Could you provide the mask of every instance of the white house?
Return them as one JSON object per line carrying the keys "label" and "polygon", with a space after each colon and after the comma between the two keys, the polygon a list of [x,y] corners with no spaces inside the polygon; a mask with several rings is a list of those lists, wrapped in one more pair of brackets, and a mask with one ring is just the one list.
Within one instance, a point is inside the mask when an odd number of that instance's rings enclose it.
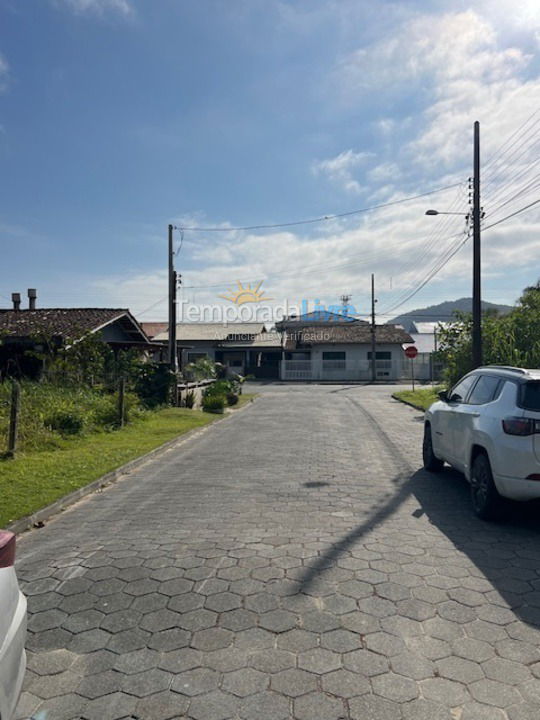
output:
{"label": "white house", "polygon": [[[280,370],[281,380],[307,380],[346,381],[363,380],[368,381],[372,379],[371,353],[372,343],[371,326],[364,321],[339,316],[318,322],[312,317],[301,316],[297,318],[289,318],[276,324],[276,328],[284,333],[283,354]],[[392,325],[376,325],[375,332],[375,362],[376,380],[396,380],[407,374],[403,345],[412,344],[412,337],[402,329]]]}

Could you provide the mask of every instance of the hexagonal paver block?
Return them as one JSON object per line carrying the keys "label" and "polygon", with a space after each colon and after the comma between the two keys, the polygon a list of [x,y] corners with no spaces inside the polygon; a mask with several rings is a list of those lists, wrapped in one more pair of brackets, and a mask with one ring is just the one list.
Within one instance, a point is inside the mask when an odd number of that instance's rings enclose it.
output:
{"label": "hexagonal paver block", "polygon": [[289,669],[273,675],[271,681],[271,689],[281,694],[293,697],[297,697],[317,689],[317,676],[305,671],[297,669]]}
{"label": "hexagonal paver block", "polygon": [[219,674],[216,672],[207,668],[199,668],[187,671],[176,676],[173,681],[171,687],[176,692],[181,693],[187,696],[194,696],[209,692],[216,689],[219,684]]}
{"label": "hexagonal paver block", "polygon": [[235,609],[241,607],[242,603],[242,600],[240,596],[236,594],[228,592],[218,593],[206,598],[205,607],[213,611],[220,613]]}
{"label": "hexagonal paver block", "polygon": [[364,676],[370,677],[387,672],[389,667],[388,659],[382,656],[367,650],[357,650],[343,655],[343,666],[347,669]]}
{"label": "hexagonal paver block", "polygon": [[237,633],[235,637],[235,644],[238,648],[250,651],[260,650],[264,648],[271,648],[274,644],[274,635],[266,630],[259,628],[252,628],[247,630]]}
{"label": "hexagonal paver block", "polygon": [[159,584],[157,581],[146,578],[145,578],[127,583],[124,588],[124,592],[130,595],[140,596],[155,592],[159,589]]}
{"label": "hexagonal paver block", "polygon": [[172,673],[177,674],[182,672],[202,665],[204,656],[200,651],[190,648],[183,648],[172,652],[164,653],[160,658],[159,663],[159,667]]}
{"label": "hexagonal paver block", "polygon": [[246,651],[232,646],[206,653],[204,656],[204,665],[220,672],[227,672],[236,670],[247,667],[249,655]]}
{"label": "hexagonal paver block", "polygon": [[108,635],[109,640],[106,648],[119,654],[126,653],[146,647],[151,636],[150,633],[143,631],[137,628],[133,628],[113,635]]}
{"label": "hexagonal paver block", "polygon": [[146,718],[154,720],[169,720],[172,718],[177,718],[184,717],[189,704],[189,699],[177,693],[167,690],[143,698],[138,701],[134,715],[138,718]]}
{"label": "hexagonal paver block", "polygon": [[505,708],[511,705],[519,703],[521,698],[516,689],[508,685],[489,679],[485,679],[472,683],[469,687],[470,692],[474,699],[481,703],[494,706],[498,708]]}
{"label": "hexagonal paver block", "polygon": [[222,685],[223,690],[239,697],[244,697],[266,690],[268,683],[268,678],[266,674],[249,667],[246,667],[241,669],[226,673],[223,678]]}
{"label": "hexagonal paver block", "polygon": [[370,684],[368,680],[360,675],[346,670],[342,669],[327,674],[322,677],[322,689],[326,692],[341,698],[350,698],[370,692]]}
{"label": "hexagonal paver block", "polygon": [[30,616],[28,622],[28,628],[34,632],[40,632],[61,626],[62,624],[68,617],[66,613],[56,609],[48,610],[36,613]]}
{"label": "hexagonal paver block", "polygon": [[352,720],[380,720],[401,720],[402,717],[400,705],[377,695],[366,694],[359,697],[352,698],[349,702],[350,716]]}
{"label": "hexagonal paver block", "polygon": [[481,663],[495,656],[495,650],[491,645],[484,641],[466,637],[462,639],[456,640],[452,645],[453,653],[474,662]]}
{"label": "hexagonal paver block", "polygon": [[340,720],[346,716],[342,700],[338,698],[332,698],[321,692],[315,692],[298,698],[294,702],[294,716],[299,720]]}
{"label": "hexagonal paver block", "polygon": [[357,634],[343,629],[339,629],[328,632],[322,634],[320,642],[321,647],[340,653],[348,652],[362,647],[362,642],[360,636]]}
{"label": "hexagonal paver block", "polygon": [[227,647],[232,643],[234,636],[232,632],[221,628],[210,628],[198,631],[194,633],[191,642],[191,646],[195,648],[206,652]]}
{"label": "hexagonal paver block", "polygon": [[38,675],[53,675],[69,669],[78,656],[65,649],[58,649],[46,652],[38,653],[27,652],[27,668]]}
{"label": "hexagonal paver block", "polygon": [[483,678],[484,674],[481,668],[478,664],[466,659],[457,657],[449,657],[441,660],[437,661],[437,667],[439,676],[466,684]]}
{"label": "hexagonal paver block", "polygon": [[257,615],[253,612],[243,609],[235,609],[221,614],[218,623],[220,626],[235,632],[252,628],[257,626]]}
{"label": "hexagonal paver block", "polygon": [[89,699],[93,699],[121,690],[122,686],[123,676],[119,673],[112,670],[109,670],[89,676],[82,679],[77,688],[77,693]]}
{"label": "hexagonal paver block", "polygon": [[245,607],[248,609],[260,614],[265,613],[278,608],[279,604],[275,596],[268,593],[257,593],[257,594],[249,596],[245,599]]}
{"label": "hexagonal paver block", "polygon": [[318,644],[318,637],[316,633],[306,631],[299,629],[294,629],[287,632],[280,634],[277,639],[277,644],[278,648],[296,653],[297,653],[316,647]]}
{"label": "hexagonal paver block", "polygon": [[92,652],[96,650],[103,649],[107,646],[111,639],[118,636],[112,636],[103,630],[97,629],[93,629],[91,630],[85,631],[73,636],[69,645],[69,650],[78,654]]}
{"label": "hexagonal paver block", "polygon": [[131,605],[131,609],[135,610],[144,614],[156,611],[165,608],[171,599],[164,595],[157,593],[150,593],[142,596],[135,597]]}
{"label": "hexagonal paver block", "polygon": [[195,720],[227,720],[234,717],[237,705],[237,700],[231,695],[218,690],[199,696],[194,697],[191,701],[188,713],[189,717]]}
{"label": "hexagonal paver block", "polygon": [[169,629],[154,633],[151,636],[147,643],[149,648],[163,652],[169,652],[180,648],[187,647],[190,643],[191,635],[188,631],[178,628],[169,628]]}
{"label": "hexagonal paver block", "polygon": [[171,628],[179,627],[179,622],[182,617],[182,615],[167,609],[162,609],[146,614],[140,624],[140,627],[144,630],[154,633]]}
{"label": "hexagonal paver block", "polygon": [[144,697],[168,689],[171,682],[171,674],[159,669],[155,668],[137,674],[125,676],[122,685],[122,690],[127,693],[139,697]]}
{"label": "hexagonal paver block", "polygon": [[264,673],[276,673],[295,666],[294,656],[288,652],[270,648],[266,650],[253,653],[249,661],[252,667]]}
{"label": "hexagonal paver block", "polygon": [[341,668],[341,656],[338,654],[323,648],[314,648],[300,653],[298,657],[298,666],[301,668],[313,673],[322,674]]}
{"label": "hexagonal paver block", "polygon": [[[101,628],[109,632],[114,633],[123,631],[137,626],[141,621],[143,617],[142,613],[136,611],[131,608],[104,615],[99,613],[100,618],[103,618],[101,622]],[[85,616],[89,616],[87,615],[93,611],[88,611]]]}
{"label": "hexagonal paver block", "polygon": [[134,712],[137,702],[137,697],[121,692],[116,692],[96,699],[89,702],[84,708],[84,714],[80,715],[87,720],[115,720],[118,718],[130,717]]}
{"label": "hexagonal paver block", "polygon": [[262,614],[259,619],[259,626],[272,632],[279,633],[284,632],[293,628],[296,626],[296,616],[290,611],[277,609]]}
{"label": "hexagonal paver block", "polygon": [[417,654],[409,652],[405,652],[392,658],[391,663],[392,670],[397,673],[416,680],[426,679],[435,675],[435,668],[433,663],[429,660]]}
{"label": "hexagonal paver block", "polygon": [[404,703],[412,700],[416,698],[418,694],[416,683],[412,680],[403,676],[390,672],[373,677],[371,681],[374,693],[390,700],[399,703]]}
{"label": "hexagonal paver block", "polygon": [[353,579],[340,583],[338,587],[341,594],[357,599],[366,598],[373,595],[373,588],[369,583]]}
{"label": "hexagonal paver block", "polygon": [[170,596],[180,595],[189,592],[193,587],[194,583],[191,581],[184,578],[176,578],[163,582],[161,582],[158,589],[159,593]]}
{"label": "hexagonal paver block", "polygon": [[289,703],[288,699],[274,693],[268,692],[262,692],[245,698],[242,702],[238,712],[239,716],[243,720],[289,720]]}
{"label": "hexagonal paver block", "polygon": [[216,613],[202,608],[200,609],[194,610],[181,615],[180,619],[178,620],[179,626],[187,630],[196,631],[209,628],[215,625],[218,617]]}
{"label": "hexagonal paver block", "polygon": [[123,674],[137,674],[153,668],[157,667],[160,657],[158,652],[145,648],[126,653],[115,657],[114,669]]}
{"label": "hexagonal paver block", "polygon": [[368,649],[383,655],[391,657],[391,656],[400,654],[406,650],[406,647],[403,641],[398,637],[389,633],[380,632],[367,635],[365,642]]}
{"label": "hexagonal paver block", "polygon": [[423,697],[428,700],[442,704],[448,707],[452,707],[459,706],[468,700],[468,694],[463,685],[457,682],[443,678],[430,678],[419,682]]}
{"label": "hexagonal paver block", "polygon": [[48,699],[75,691],[78,686],[81,678],[70,670],[67,670],[52,676],[37,676],[32,680],[26,689],[32,694],[43,699]]}

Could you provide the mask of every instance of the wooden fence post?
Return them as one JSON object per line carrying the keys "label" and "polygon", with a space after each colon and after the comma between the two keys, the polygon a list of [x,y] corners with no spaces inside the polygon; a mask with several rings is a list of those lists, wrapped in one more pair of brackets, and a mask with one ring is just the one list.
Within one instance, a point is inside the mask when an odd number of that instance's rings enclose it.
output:
{"label": "wooden fence post", "polygon": [[8,456],[12,457],[15,455],[17,443],[18,427],[20,404],[20,386],[17,381],[13,381],[12,388],[10,416],[8,442]]}
{"label": "wooden fence post", "polygon": [[119,382],[118,399],[118,421],[119,427],[123,427],[125,423],[125,378],[121,378]]}

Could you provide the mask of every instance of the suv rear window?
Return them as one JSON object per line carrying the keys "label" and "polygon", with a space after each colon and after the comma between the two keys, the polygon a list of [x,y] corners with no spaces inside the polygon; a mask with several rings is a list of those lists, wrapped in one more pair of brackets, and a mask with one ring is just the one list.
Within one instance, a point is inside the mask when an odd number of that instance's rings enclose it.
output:
{"label": "suv rear window", "polygon": [[540,381],[531,381],[523,384],[520,390],[520,400],[519,405],[524,409],[540,412]]}

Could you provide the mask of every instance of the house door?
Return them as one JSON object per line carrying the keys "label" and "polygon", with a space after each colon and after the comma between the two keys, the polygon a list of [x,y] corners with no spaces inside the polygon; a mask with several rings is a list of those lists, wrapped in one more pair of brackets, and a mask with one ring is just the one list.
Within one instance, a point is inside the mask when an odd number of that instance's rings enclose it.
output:
{"label": "house door", "polygon": [[241,374],[241,375],[245,374],[245,352],[241,351],[237,352],[223,352],[223,364],[233,373]]}

